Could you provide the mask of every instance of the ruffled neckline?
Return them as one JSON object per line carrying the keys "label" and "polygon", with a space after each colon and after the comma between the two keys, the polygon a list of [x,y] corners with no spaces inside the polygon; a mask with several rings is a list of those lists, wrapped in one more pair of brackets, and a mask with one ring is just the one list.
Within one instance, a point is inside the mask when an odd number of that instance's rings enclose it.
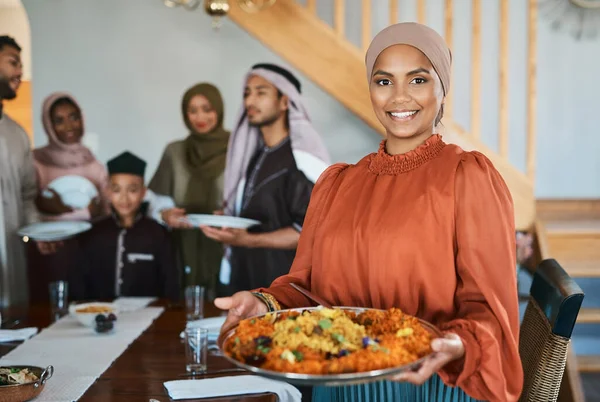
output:
{"label": "ruffled neckline", "polygon": [[379,175],[396,175],[410,171],[417,168],[438,156],[441,151],[446,145],[439,134],[435,134],[430,137],[422,144],[413,150],[403,154],[391,155],[386,152],[386,140],[383,140],[380,144],[378,152],[372,155],[369,165],[369,170],[373,173]]}

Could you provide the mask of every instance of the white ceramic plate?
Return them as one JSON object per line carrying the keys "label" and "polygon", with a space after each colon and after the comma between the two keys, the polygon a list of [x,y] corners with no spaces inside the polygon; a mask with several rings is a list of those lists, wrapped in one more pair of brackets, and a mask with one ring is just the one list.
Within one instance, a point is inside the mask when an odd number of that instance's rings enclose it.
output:
{"label": "white ceramic plate", "polygon": [[191,214],[186,216],[186,219],[194,226],[198,226],[202,225],[216,227],[221,227],[241,229],[245,229],[260,224],[260,221],[244,218],[231,216],[219,215],[197,214]]}
{"label": "white ceramic plate", "polygon": [[57,241],[67,239],[88,230],[93,226],[89,222],[77,221],[62,221],[60,222],[41,222],[32,224],[21,228],[18,232],[18,236],[25,237],[38,241]]}
{"label": "white ceramic plate", "polygon": [[73,175],[66,175],[52,181],[47,187],[57,192],[60,196],[64,204],[76,209],[86,208],[94,198],[98,196],[98,192],[94,184],[89,180],[81,176]]}

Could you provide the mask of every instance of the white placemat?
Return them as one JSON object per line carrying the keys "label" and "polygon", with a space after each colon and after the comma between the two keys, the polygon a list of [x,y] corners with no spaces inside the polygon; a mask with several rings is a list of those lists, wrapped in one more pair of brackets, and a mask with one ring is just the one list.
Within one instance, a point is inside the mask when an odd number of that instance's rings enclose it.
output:
{"label": "white placemat", "polygon": [[23,341],[28,339],[35,335],[38,331],[38,328],[34,327],[28,327],[30,328],[16,329],[10,329],[0,330],[0,343],[6,342],[19,341]]}
{"label": "white placemat", "polygon": [[162,312],[163,308],[153,307],[139,310],[132,312],[119,314],[115,329],[111,334],[96,334],[91,328],[83,327],[73,316],[66,316],[43,331],[37,336],[27,341],[0,359],[0,365],[31,365],[43,367],[53,365],[55,370],[53,376],[35,402],[69,402],[78,400],[93,383]]}
{"label": "white placemat", "polygon": [[213,398],[226,396],[255,394],[271,392],[277,394],[279,402],[301,402],[301,394],[299,390],[290,384],[283,382],[250,375],[243,375],[241,376],[232,376],[209,379],[195,380],[180,380],[165,382],[164,385],[171,399],[176,400],[189,399]]}
{"label": "white placemat", "polygon": [[121,297],[114,300],[113,303],[118,306],[120,312],[124,312],[135,311],[146,307],[157,299],[156,297]]}

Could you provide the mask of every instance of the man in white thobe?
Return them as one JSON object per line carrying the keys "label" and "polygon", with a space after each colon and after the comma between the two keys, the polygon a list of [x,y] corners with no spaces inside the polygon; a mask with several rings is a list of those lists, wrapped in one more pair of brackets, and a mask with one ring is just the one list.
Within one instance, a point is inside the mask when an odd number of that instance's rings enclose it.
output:
{"label": "man in white thobe", "polygon": [[24,129],[17,123],[2,112],[2,101],[16,98],[16,93],[21,81],[22,68],[19,45],[9,36],[0,36],[0,223],[0,307],[4,307],[26,303],[28,299],[27,288],[27,273],[24,244],[16,233],[19,228],[37,220],[38,216],[34,201],[37,193],[36,180],[29,139]]}

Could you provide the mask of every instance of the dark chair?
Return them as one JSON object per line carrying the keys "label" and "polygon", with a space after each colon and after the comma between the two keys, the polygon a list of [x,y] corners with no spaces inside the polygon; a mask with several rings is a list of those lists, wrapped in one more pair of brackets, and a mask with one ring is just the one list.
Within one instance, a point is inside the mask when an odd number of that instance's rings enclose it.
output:
{"label": "dark chair", "polygon": [[566,363],[568,349],[572,332],[584,298],[583,291],[554,259],[548,259],[541,262],[535,273],[525,314],[520,330],[520,342],[519,347],[524,373],[524,387],[520,401],[528,401],[553,402],[557,400]]}

